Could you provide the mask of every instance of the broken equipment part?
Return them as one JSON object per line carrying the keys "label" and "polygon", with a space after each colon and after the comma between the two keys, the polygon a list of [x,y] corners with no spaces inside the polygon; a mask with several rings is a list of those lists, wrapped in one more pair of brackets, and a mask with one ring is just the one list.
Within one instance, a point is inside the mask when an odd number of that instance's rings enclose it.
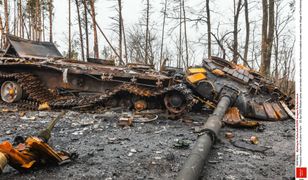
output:
{"label": "broken equipment part", "polygon": [[2,173],[4,169],[8,162],[8,160],[5,154],[1,152],[0,153],[0,175]]}
{"label": "broken equipment part", "polygon": [[[28,137],[24,143],[19,144],[15,147],[11,146],[13,145],[7,141],[0,144],[0,152],[7,157],[8,164],[19,171],[23,171],[28,170],[39,164],[47,164],[60,165],[70,161],[70,158],[67,153],[62,152],[58,152],[53,149],[46,143],[38,137]],[[1,161],[5,163],[5,160],[2,156]]]}

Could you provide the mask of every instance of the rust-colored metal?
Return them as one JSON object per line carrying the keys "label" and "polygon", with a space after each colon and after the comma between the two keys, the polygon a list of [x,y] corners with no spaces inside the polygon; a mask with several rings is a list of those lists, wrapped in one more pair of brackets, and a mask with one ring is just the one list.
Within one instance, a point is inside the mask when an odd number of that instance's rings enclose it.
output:
{"label": "rust-colored metal", "polygon": [[[0,144],[0,152],[5,155],[6,158],[7,156],[8,163],[9,165],[18,170],[28,170],[39,164],[43,162],[48,163],[56,164],[60,164],[64,162],[69,160],[69,156],[68,156],[62,152],[58,152],[51,148],[49,145],[39,138],[35,137],[28,137],[24,143],[19,144],[15,147],[10,143],[8,141],[4,141],[4,142]],[[2,162],[5,162],[5,160],[2,156]]]}
{"label": "rust-colored metal", "polygon": [[270,121],[271,120],[279,120],[279,118],[276,113],[274,109],[273,108],[272,104],[270,103],[264,103],[263,105],[266,113]]}
{"label": "rust-colored metal", "polygon": [[134,106],[137,111],[141,111],[146,109],[147,108],[147,104],[145,100],[137,100],[134,104]]}
{"label": "rust-colored metal", "polygon": [[218,76],[224,76],[225,74],[222,70],[218,69],[215,69],[211,72],[214,74]]}
{"label": "rust-colored metal", "polygon": [[240,116],[240,114],[239,109],[235,107],[230,107],[232,108],[229,108],[224,117],[223,120],[225,122],[228,124],[235,125],[235,124],[239,124],[242,120]]}

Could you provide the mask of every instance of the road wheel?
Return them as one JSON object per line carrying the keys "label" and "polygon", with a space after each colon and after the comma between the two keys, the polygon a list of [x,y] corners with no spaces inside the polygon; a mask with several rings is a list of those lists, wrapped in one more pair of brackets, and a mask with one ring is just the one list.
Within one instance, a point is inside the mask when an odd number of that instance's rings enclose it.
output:
{"label": "road wheel", "polygon": [[15,83],[17,82],[10,81],[6,81],[2,84],[1,89],[1,96],[2,100],[8,103],[13,103],[19,101],[22,97],[22,89],[19,84]]}

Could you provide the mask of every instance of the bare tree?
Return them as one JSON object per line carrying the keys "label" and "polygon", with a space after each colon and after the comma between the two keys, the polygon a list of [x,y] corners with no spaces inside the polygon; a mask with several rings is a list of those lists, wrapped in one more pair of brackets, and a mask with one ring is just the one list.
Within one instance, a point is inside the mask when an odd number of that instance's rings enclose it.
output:
{"label": "bare tree", "polygon": [[210,5],[210,0],[206,0],[206,6],[207,22],[207,26],[208,42],[208,58],[212,57],[211,56],[211,49],[212,51],[211,46],[211,18],[210,7],[209,3]]}
{"label": "bare tree", "polygon": [[184,19],[183,22],[184,20],[184,32],[185,46],[186,62],[186,69],[189,65],[189,60],[188,47],[188,43],[187,32],[187,28],[186,15],[185,4],[185,0],[183,0],[182,6]]}
{"label": "bare tree", "polygon": [[[273,46],[274,50],[274,61],[275,65],[273,73],[275,75],[273,75],[276,81],[278,79],[280,74],[279,69],[279,65],[284,62],[280,62],[283,61],[285,61],[285,59],[280,58],[281,51],[284,51],[280,45],[281,41],[282,37],[285,38],[285,36],[289,37],[289,32],[288,30],[285,34],[284,31],[286,30],[287,26],[293,19],[293,13],[294,13],[292,9],[291,8],[290,13],[286,13],[286,8],[288,7],[282,4],[283,1],[276,1],[275,4],[276,9],[275,16],[275,22],[274,35],[275,33]],[[286,16],[283,16],[283,14],[286,14]],[[284,39],[282,40],[283,42],[284,40]]]}
{"label": "bare tree", "polygon": [[274,0],[262,0],[263,13],[262,26],[262,43],[261,56],[261,60],[260,73],[265,76],[270,76],[272,48],[274,31],[275,20],[274,16],[275,16],[274,4]]}
{"label": "bare tree", "polygon": [[236,65],[238,62],[239,55],[238,48],[238,22],[240,13],[242,6],[242,2],[243,1],[239,0],[238,1],[236,5],[236,0],[234,0],[234,22],[233,26],[234,24],[233,37],[234,37],[233,42],[233,48],[232,46],[233,52],[233,60],[232,60]]}
{"label": "bare tree", "polygon": [[180,68],[181,66],[182,61],[183,63],[183,55],[182,40],[182,2],[184,1],[180,0],[179,9],[179,40],[178,55],[177,68]]}
{"label": "bare tree", "polygon": [[[8,8],[8,4],[7,0],[4,0],[4,8],[5,22],[5,33],[8,34],[9,34],[9,15]],[[7,46],[7,42],[5,39],[5,46],[4,44],[5,48]]]}
{"label": "bare tree", "polygon": [[126,38],[126,34],[124,24],[123,18],[121,22],[122,24],[122,31],[124,43],[125,56],[126,64],[128,64],[128,51]]}
{"label": "bare tree", "polygon": [[150,14],[150,4],[149,0],[146,0],[146,26],[145,41],[145,64],[148,64],[149,54],[148,56],[149,46],[149,20],[150,16],[149,18]]}
{"label": "bare tree", "polygon": [[68,58],[70,59],[72,57],[71,54],[72,49],[70,48],[72,48],[71,39],[71,0],[68,0],[69,15],[69,19],[68,22],[69,20],[68,24],[69,30],[68,35],[69,33],[68,38],[69,38],[68,41],[69,41],[68,44],[69,48],[68,46]]}
{"label": "bare tree", "polygon": [[228,41],[226,40],[228,35],[233,33],[233,31],[229,31],[224,33],[220,33],[220,24],[218,24],[216,32],[216,33],[215,35],[212,31],[211,34],[214,38],[215,39],[217,44],[222,52],[222,55],[223,59],[226,59],[226,50],[224,46],[225,41]]}
{"label": "bare tree", "polygon": [[16,0],[13,1],[13,7],[14,5],[13,10],[13,22],[14,20],[13,25],[13,32],[14,36],[17,36],[16,31],[18,34],[18,29],[17,22],[18,24],[17,19],[18,21],[17,17],[16,13],[17,15],[16,10]]}
{"label": "bare tree", "polygon": [[163,60],[163,50],[164,46],[165,30],[166,19],[167,13],[167,8],[168,0],[165,0],[163,13],[163,17],[162,32],[161,46],[160,55],[160,70],[162,69],[164,65]]}
{"label": "bare tree", "polygon": [[40,0],[36,0],[35,21],[35,40],[37,41],[41,41],[41,5]]}
{"label": "bare tree", "polygon": [[84,12],[84,19],[85,33],[86,39],[85,37],[86,41],[86,61],[89,57],[89,40],[88,33],[89,35],[88,26],[88,15],[87,15],[88,13],[87,0],[83,0]]}
{"label": "bare tree", "polygon": [[119,29],[118,34],[119,32],[119,52],[120,60],[119,58],[120,64],[123,64],[122,56],[123,58],[122,51],[122,46],[123,42],[122,44],[123,38],[123,29],[122,24],[123,26],[122,19],[122,0],[117,0],[118,2],[118,16],[119,14],[118,20],[119,26],[118,24]]}
{"label": "bare tree", "polygon": [[18,3],[19,21],[19,28],[20,32],[19,33],[22,38],[24,38],[24,19],[22,7],[22,0],[19,0]]}
{"label": "bare tree", "polygon": [[90,0],[91,11],[91,15],[93,24],[93,28],[94,40],[94,56],[95,58],[99,58],[98,40],[97,34],[96,21],[95,5],[94,3],[96,2],[94,0]]}
{"label": "bare tree", "polygon": [[250,28],[249,13],[248,0],[244,0],[245,14],[245,19],[246,35],[245,40],[244,55],[244,61],[248,62],[248,54],[249,46],[250,36],[249,38],[250,34]]}
{"label": "bare tree", "polygon": [[76,7],[77,11],[78,22],[79,32],[81,51],[82,60],[85,61],[84,54],[84,50],[83,35],[81,22],[80,11],[80,5],[78,0],[75,0]]}
{"label": "bare tree", "polygon": [[49,41],[52,42],[53,42],[53,0],[49,0],[48,6],[49,16]]}
{"label": "bare tree", "polygon": [[3,48],[3,35],[4,31],[3,24],[2,16],[0,14],[0,47]]}

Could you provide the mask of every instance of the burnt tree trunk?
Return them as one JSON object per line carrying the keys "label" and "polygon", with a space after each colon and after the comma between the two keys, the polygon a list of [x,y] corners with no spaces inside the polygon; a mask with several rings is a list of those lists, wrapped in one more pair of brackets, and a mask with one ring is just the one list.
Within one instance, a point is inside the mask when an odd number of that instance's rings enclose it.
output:
{"label": "burnt tree trunk", "polygon": [[206,0],[206,5],[207,21],[207,29],[208,41],[207,39],[208,43],[208,58],[212,57],[211,56],[211,20],[210,9],[210,5],[209,7],[210,0]]}
{"label": "burnt tree trunk", "polygon": [[2,16],[0,14],[0,47],[3,48],[3,32],[4,34],[3,30],[4,32],[3,23]]}
{"label": "burnt tree trunk", "polygon": [[268,76],[270,75],[271,67],[271,63],[272,49],[274,37],[275,18],[275,14],[274,5],[275,1],[273,0],[269,0],[269,23],[268,28],[267,43],[267,47],[266,60],[267,58],[266,65],[266,74],[264,74]]}
{"label": "burnt tree trunk", "polygon": [[121,22],[122,24],[122,31],[124,43],[125,57],[126,64],[128,64],[128,54],[127,45],[126,36],[124,24],[123,20],[123,18]]}
{"label": "burnt tree trunk", "polygon": [[242,1],[240,0],[238,2],[237,7],[235,1],[237,0],[234,0],[234,27],[233,36],[234,37],[233,44],[233,61],[236,65],[238,63],[238,59],[239,57],[238,52],[239,54],[238,49],[238,24],[239,16],[241,9]]}
{"label": "burnt tree trunk", "polygon": [[250,29],[249,14],[248,0],[244,0],[245,2],[244,1],[245,9],[245,17],[246,33],[245,41],[244,54],[244,61],[248,62],[248,54],[249,46],[250,36],[249,38],[250,34]]}
{"label": "burnt tree trunk", "polygon": [[99,57],[98,41],[97,33],[96,22],[96,18],[95,9],[94,0],[90,0],[91,12],[92,16],[91,14],[92,18],[93,26],[94,46],[94,57],[98,59]]}
{"label": "burnt tree trunk", "polygon": [[274,15],[275,17],[274,6],[274,0],[262,0],[263,13],[262,28],[262,36],[261,53],[261,57],[260,74],[266,76],[270,76],[271,64],[271,59],[272,49],[274,30],[275,20]]}
{"label": "burnt tree trunk", "polygon": [[160,70],[163,69],[163,55],[164,41],[165,31],[165,27],[167,12],[167,2],[169,1],[165,0],[164,6],[163,17],[162,32],[161,46],[160,53]]}
{"label": "burnt tree trunk", "polygon": [[150,4],[149,0],[147,0],[146,7],[146,26],[145,41],[145,64],[148,64],[149,54],[148,56],[149,44],[149,16]]}
{"label": "burnt tree trunk", "polygon": [[79,29],[80,43],[81,52],[82,60],[85,61],[84,54],[84,49],[83,36],[82,29],[81,25],[82,27],[81,22],[80,11],[78,10],[80,10],[79,6],[80,8],[79,1],[77,0],[75,0],[77,12],[78,22]]}
{"label": "burnt tree trunk", "polygon": [[[8,4],[7,0],[4,0],[4,9],[5,23],[5,33],[8,34],[9,34],[9,17],[8,8]],[[7,41],[5,37],[4,47],[5,49],[7,45]]]}
{"label": "burnt tree trunk", "polygon": [[85,29],[86,41],[86,61],[89,57],[89,41],[88,32],[89,34],[88,29],[88,13],[87,4],[87,0],[83,0],[84,12]]}
{"label": "burnt tree trunk", "polygon": [[49,0],[48,8],[49,14],[49,41],[52,42],[53,42],[53,0]]}
{"label": "burnt tree trunk", "polygon": [[[45,11],[44,7],[42,8],[41,9],[41,14],[42,26],[41,30],[42,34],[42,40],[45,41]],[[42,6],[45,6],[45,1],[44,3],[43,1],[44,5]]]}
{"label": "burnt tree trunk", "polygon": [[118,6],[119,18],[118,16],[119,20],[118,19],[119,23],[119,58],[120,64],[124,64],[123,60],[122,59],[123,56],[122,53],[123,55],[122,50],[122,46],[123,36],[122,31],[123,33],[122,29],[123,31],[122,24],[123,26],[122,19],[122,1],[120,0],[118,0]]}
{"label": "burnt tree trunk", "polygon": [[182,6],[184,19],[184,32],[185,46],[186,62],[186,68],[188,68],[189,64],[189,58],[188,49],[188,45],[187,30],[187,26],[186,17],[185,4],[185,0],[183,0]]}
{"label": "burnt tree trunk", "polygon": [[69,29],[69,33],[68,37],[69,35],[69,39],[68,42],[69,40],[68,44],[69,42],[68,53],[68,57],[70,60],[71,56],[71,0],[68,0],[69,15],[69,24],[68,22]]}
{"label": "burnt tree trunk", "polygon": [[180,6],[179,10],[180,8],[179,21],[180,19],[179,28],[180,28],[179,31],[179,48],[178,61],[177,68],[180,68],[181,66],[182,61],[183,63],[182,50],[182,0],[180,0],[180,5],[178,6]]}

